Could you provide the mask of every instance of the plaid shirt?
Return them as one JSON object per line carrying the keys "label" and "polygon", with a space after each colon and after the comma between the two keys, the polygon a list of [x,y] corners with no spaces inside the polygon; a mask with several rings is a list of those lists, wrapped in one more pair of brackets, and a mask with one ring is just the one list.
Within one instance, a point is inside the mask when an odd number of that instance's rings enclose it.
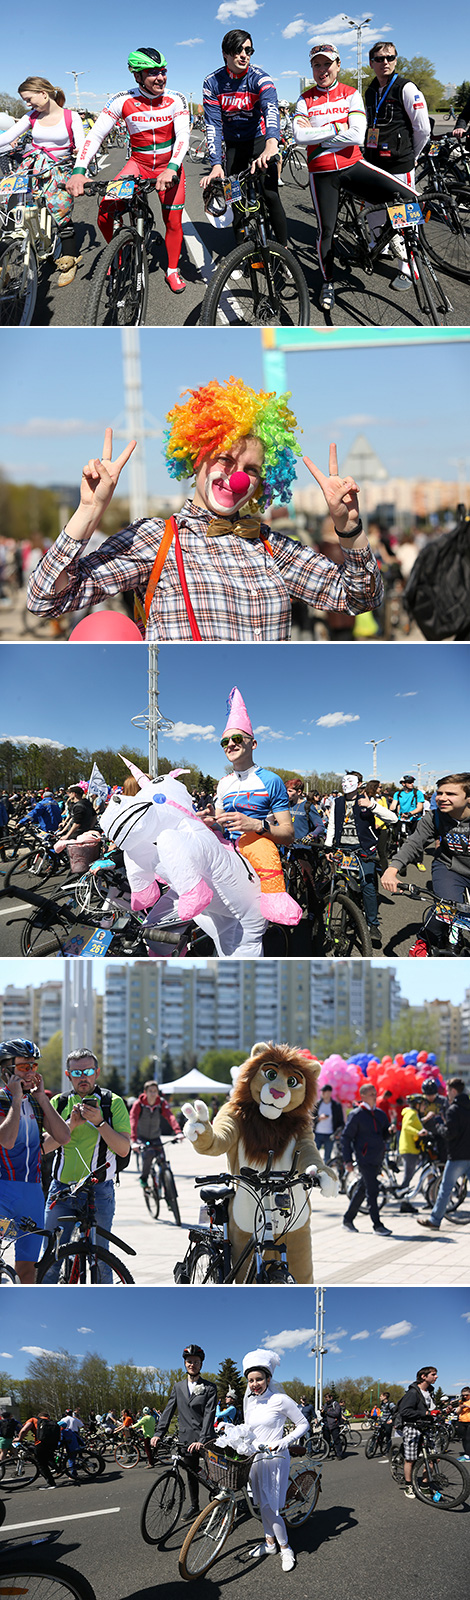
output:
{"label": "plaid shirt", "polygon": [[[346,551],[342,567],[262,525],[263,536],[270,539],[274,560],[261,541],[247,541],[233,535],[207,539],[205,533],[212,514],[187,500],[176,518],[191,602],[203,641],[233,641],[276,642],[291,637],[291,599],[302,599],[314,607],[330,611],[344,611],[354,615],[377,608],[383,599],[383,587],[379,569],[370,548]],[[82,546],[63,532],[32,573],[28,590],[28,609],[49,617],[92,605],[125,590],[136,590],[143,600],[165,526],[162,519],[142,519],[105,542],[98,550],[87,556],[81,555]],[[172,543],[168,553],[160,580],[153,595],[146,635],[147,641],[192,639]],[[70,581],[58,595],[54,593],[55,581],[66,570]]]}

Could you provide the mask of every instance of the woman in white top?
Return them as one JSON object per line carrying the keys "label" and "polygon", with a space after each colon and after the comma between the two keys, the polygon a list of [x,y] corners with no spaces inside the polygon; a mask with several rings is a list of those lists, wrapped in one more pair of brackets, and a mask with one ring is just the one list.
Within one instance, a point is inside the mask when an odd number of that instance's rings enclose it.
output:
{"label": "woman in white top", "polygon": [[68,177],[73,169],[75,150],[80,149],[85,137],[85,131],[78,111],[65,109],[65,93],[44,78],[32,76],[23,81],[17,90],[30,110],[26,114],[0,135],[0,152],[11,150],[26,131],[31,131],[31,144],[17,170],[29,172],[33,193],[40,196],[57,225],[62,245],[60,258],[55,262],[60,274],[59,283],[62,287],[73,281],[79,260],[76,251],[75,231],[72,222],[73,200],[66,187]]}
{"label": "woman in white top", "polygon": [[[244,1421],[253,1433],[256,1446],[267,1446],[271,1454],[257,1458],[253,1465],[250,1480],[255,1500],[259,1508],[266,1540],[250,1553],[258,1556],[275,1554],[279,1545],[283,1571],[290,1571],[295,1565],[294,1553],[289,1545],[286,1526],[280,1510],[285,1504],[290,1465],[288,1445],[300,1439],[308,1430],[308,1423],[300,1409],[288,1395],[274,1387],[272,1381],[274,1371],[279,1362],[277,1353],[267,1350],[256,1350],[245,1355],[243,1366],[247,1387],[244,1402]],[[294,1423],[294,1431],[284,1438],[284,1427],[287,1419]]]}

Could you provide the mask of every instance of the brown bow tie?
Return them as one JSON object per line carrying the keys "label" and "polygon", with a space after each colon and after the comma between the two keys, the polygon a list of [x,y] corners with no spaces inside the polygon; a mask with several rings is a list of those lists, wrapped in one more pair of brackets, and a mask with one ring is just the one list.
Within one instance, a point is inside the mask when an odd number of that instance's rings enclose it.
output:
{"label": "brown bow tie", "polygon": [[233,520],[226,518],[213,518],[205,529],[206,535],[211,538],[230,534],[234,534],[242,539],[253,540],[259,539],[261,523],[259,518],[247,516]]}

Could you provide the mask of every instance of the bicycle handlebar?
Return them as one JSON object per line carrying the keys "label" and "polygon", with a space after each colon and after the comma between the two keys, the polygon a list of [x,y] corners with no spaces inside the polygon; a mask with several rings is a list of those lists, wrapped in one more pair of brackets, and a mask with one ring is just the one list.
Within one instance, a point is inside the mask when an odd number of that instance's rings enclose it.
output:
{"label": "bicycle handlebar", "polygon": [[[120,181],[111,179],[103,180],[94,180],[89,183],[84,174],[85,192],[88,195],[102,194],[106,192],[109,183],[115,181]],[[155,180],[144,179],[131,173],[123,176],[123,181],[126,181],[127,177],[144,193],[149,191],[156,187]],[[119,197],[110,196],[111,199]]]}

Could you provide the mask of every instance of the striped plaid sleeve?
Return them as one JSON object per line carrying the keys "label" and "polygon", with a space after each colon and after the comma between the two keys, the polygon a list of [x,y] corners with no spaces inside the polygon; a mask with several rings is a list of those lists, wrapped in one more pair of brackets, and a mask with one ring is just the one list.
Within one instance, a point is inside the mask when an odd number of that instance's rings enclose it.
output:
{"label": "striped plaid sleeve", "polygon": [[[144,591],[149,579],[159,546],[164,524],[161,520],[144,519],[134,523],[103,543],[99,549],[88,555],[81,555],[83,546],[63,532],[33,571],[28,586],[28,610],[47,616],[57,616],[70,610],[77,610],[124,591],[134,589]],[[67,584],[59,593],[55,592],[56,580],[65,572],[68,578]]]}
{"label": "striped plaid sleeve", "polygon": [[378,565],[369,546],[364,549],[348,550],[344,555],[343,563],[339,568],[325,557],[299,545],[294,541],[271,533],[270,541],[275,561],[292,598],[300,598],[319,609],[342,611],[354,615],[379,608],[383,598],[383,585]]}

